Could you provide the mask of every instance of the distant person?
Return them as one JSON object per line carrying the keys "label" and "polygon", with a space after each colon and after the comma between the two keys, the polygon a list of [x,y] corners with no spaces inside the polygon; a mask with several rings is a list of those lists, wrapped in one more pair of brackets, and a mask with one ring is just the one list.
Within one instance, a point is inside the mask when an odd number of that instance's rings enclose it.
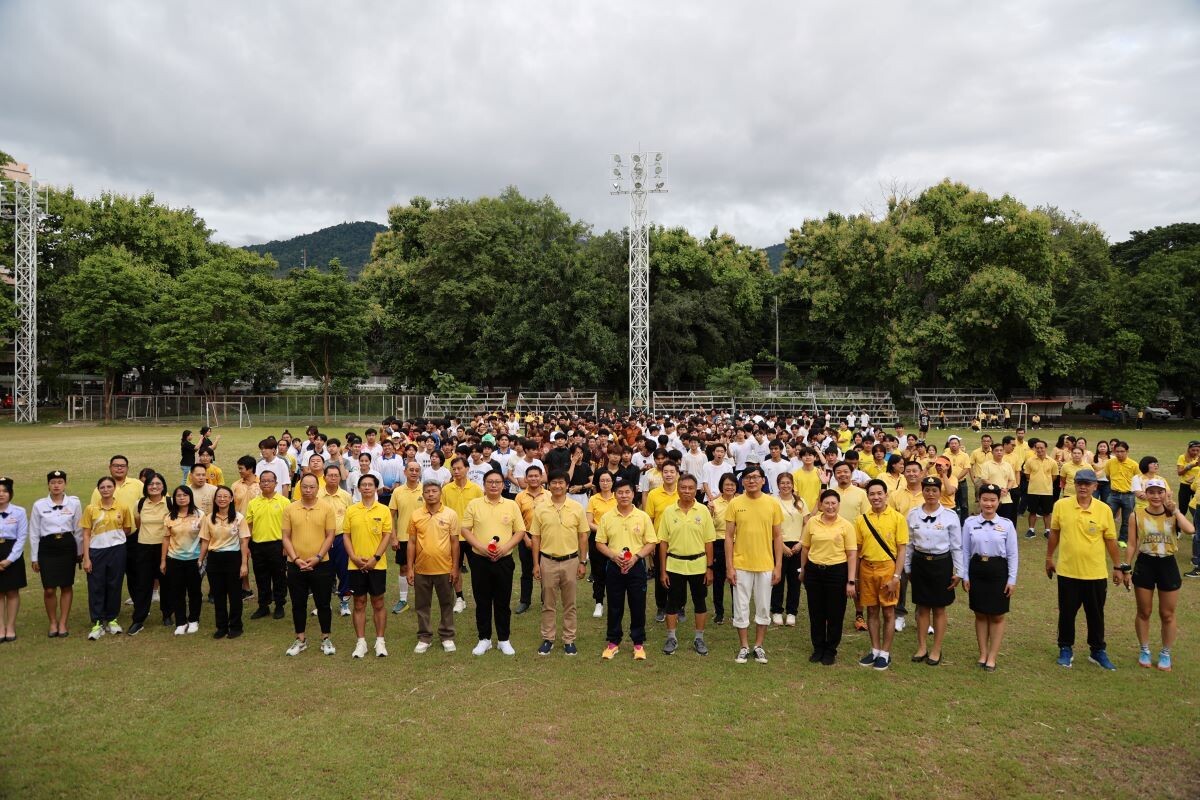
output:
{"label": "distant person", "polygon": [[180,464],[182,476],[181,478],[182,482],[186,483],[191,469],[196,463],[196,457],[197,445],[192,440],[193,434],[191,430],[186,429],[182,431],[180,444]]}

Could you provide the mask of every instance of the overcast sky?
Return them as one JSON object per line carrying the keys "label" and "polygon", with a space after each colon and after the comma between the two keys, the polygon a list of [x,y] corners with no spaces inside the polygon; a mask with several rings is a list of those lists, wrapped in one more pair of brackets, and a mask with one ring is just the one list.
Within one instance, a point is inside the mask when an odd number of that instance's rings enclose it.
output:
{"label": "overcast sky", "polygon": [[603,230],[627,224],[628,201],[608,195],[607,168],[612,153],[643,148],[668,152],[670,193],[651,200],[651,220],[704,234],[715,225],[758,247],[778,242],[807,217],[881,207],[884,186],[920,188],[948,176],[993,194],[1010,193],[1028,205],[1054,204],[1098,223],[1115,242],[1134,230],[1200,217],[1200,2],[729,2],[280,2],[59,2],[0,0],[0,149],[32,165],[40,179],[91,194],[107,189],[134,194],[149,190],[170,204],[194,206],[223,240],[238,244],[288,237],[344,221],[386,218],[386,207],[415,195],[477,198],[512,184],[529,196],[550,195],[570,213]]}

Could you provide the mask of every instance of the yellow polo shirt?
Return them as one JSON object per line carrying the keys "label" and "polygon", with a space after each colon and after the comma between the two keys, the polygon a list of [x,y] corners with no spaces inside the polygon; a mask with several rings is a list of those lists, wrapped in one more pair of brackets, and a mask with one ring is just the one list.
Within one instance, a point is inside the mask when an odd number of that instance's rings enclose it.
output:
{"label": "yellow polo shirt", "polygon": [[[1192,467],[1179,476],[1181,485],[1190,485],[1200,473],[1200,467]],[[1186,452],[1177,458],[1176,467],[1182,467],[1190,462]]]}
{"label": "yellow polo shirt", "polygon": [[852,523],[870,506],[865,490],[853,484],[845,488],[834,486],[840,497],[839,515]]}
{"label": "yellow polo shirt", "polygon": [[[668,554],[666,568],[668,572],[683,575],[704,574],[708,567],[708,561],[705,555],[705,545],[716,540],[716,534],[712,516],[706,508],[696,502],[685,514],[676,503],[664,510],[656,528],[658,540],[667,544]],[[670,557],[673,552],[682,555],[702,554],[700,558],[690,559],[679,559]]]}
{"label": "yellow polo shirt", "polygon": [[[456,512],[461,520],[465,518],[467,505],[472,501],[484,496],[483,490],[475,483],[468,481],[466,485],[461,487],[453,480],[442,487],[442,501],[444,505]],[[460,533],[460,542],[464,541]]]}
{"label": "yellow polo shirt", "polygon": [[[136,509],[138,502],[143,496],[143,483],[135,478],[127,477],[125,481],[115,488],[113,497],[116,505],[122,505],[131,510]],[[97,506],[102,502],[98,489],[93,489],[90,503]]]}
{"label": "yellow polo shirt", "polygon": [[134,506],[136,517],[136,525],[138,532],[138,544],[160,545],[165,535],[165,521],[168,514],[167,502],[165,496],[157,502],[146,499],[140,512],[135,511],[138,506]]}
{"label": "yellow polo shirt", "polygon": [[733,560],[735,569],[757,572],[773,571],[775,565],[773,526],[783,524],[783,511],[776,498],[762,493],[756,499],[744,494],[736,496],[730,503],[726,511],[726,520],[734,524]]}
{"label": "yellow polo shirt", "polygon": [[886,460],[881,464],[874,461],[873,456],[872,459],[865,461],[861,466],[862,471],[866,473],[871,478],[878,478],[886,469]]}
{"label": "yellow polo shirt", "polygon": [[[461,528],[471,530],[477,538],[485,544],[492,542],[494,537],[498,537],[497,542],[498,546],[505,546],[511,538],[521,536],[526,530],[521,512],[515,501],[501,497],[494,504],[486,496],[473,499],[469,502],[461,519]],[[475,549],[475,553],[486,557],[486,550]]]}
{"label": "yellow polo shirt", "polygon": [[246,515],[247,522],[251,525],[252,541],[258,543],[273,541],[280,541],[282,537],[282,518],[290,503],[287,499],[276,493],[270,499],[261,496],[252,499],[248,504]]}
{"label": "yellow polo shirt", "polygon": [[1050,528],[1060,532],[1057,567],[1057,573],[1065,577],[1086,580],[1106,580],[1110,574],[1106,566],[1107,552],[1102,540],[1118,538],[1113,515],[1109,506],[1094,498],[1086,510],[1080,507],[1074,496],[1061,499],[1054,504]]}
{"label": "yellow polo shirt", "polygon": [[952,469],[951,474],[960,480],[964,479],[971,472],[972,462],[971,456],[966,451],[961,449],[957,453],[953,453],[947,447],[942,454],[950,460]]}
{"label": "yellow polo shirt", "polygon": [[867,519],[891,550],[894,558],[898,553],[898,545],[908,545],[909,533],[906,518],[893,508],[885,507],[884,511],[878,514],[869,508],[855,521],[855,529],[857,548],[864,561],[885,562],[892,560],[878,543],[866,524]]}
{"label": "yellow polo shirt", "polygon": [[799,507],[783,500],[776,496],[779,501],[784,517],[781,527],[783,541],[788,544],[795,544],[801,540],[806,517],[809,512],[804,502],[797,497]]}
{"label": "yellow polo shirt", "polygon": [[973,479],[979,479],[982,466],[986,463],[993,460],[990,447],[986,451],[982,446],[971,451],[970,456],[970,474]]}
{"label": "yellow polo shirt", "polygon": [[405,537],[416,549],[414,555],[414,573],[425,575],[448,575],[452,569],[452,539],[460,538],[460,521],[458,515],[443,504],[432,514],[423,503],[409,513]]}
{"label": "yellow polo shirt", "polygon": [[533,510],[537,506],[550,502],[550,495],[548,490],[542,487],[536,495],[531,494],[527,489],[519,491],[515,498],[515,502],[520,510],[525,527],[527,530],[532,521]]}
{"label": "yellow polo shirt", "polygon": [[679,498],[678,491],[668,492],[660,485],[650,490],[646,495],[643,510],[650,516],[652,521],[656,526],[663,512],[669,507],[677,503]]}
{"label": "yellow polo shirt", "polygon": [[794,481],[794,494],[802,499],[810,510],[818,508],[818,501],[821,488],[820,472],[815,466],[810,470],[800,468],[792,473]]}
{"label": "yellow polo shirt", "polygon": [[603,516],[616,509],[617,503],[615,494],[611,496],[606,500],[598,493],[593,495],[589,498],[587,512],[591,514],[594,522],[598,525]]}
{"label": "yellow polo shirt", "polygon": [[[395,488],[389,502],[389,509],[397,514],[394,528],[398,542],[409,542],[409,522],[416,509],[423,506],[423,488],[420,484],[415,488],[410,488],[406,483]],[[444,573],[421,573],[425,574],[446,574]],[[456,512],[456,522],[460,518]],[[458,524],[453,527],[458,531]]]}
{"label": "yellow polo shirt", "polygon": [[249,539],[250,533],[243,515],[237,512],[235,522],[230,523],[227,518],[220,518],[214,523],[210,514],[204,517],[199,532],[199,538],[203,541],[208,541],[210,552],[224,552],[240,550],[241,539]]}
{"label": "yellow polo shirt", "polygon": [[846,553],[857,549],[854,525],[841,516],[832,524],[825,523],[822,515],[817,515],[810,518],[805,528],[801,542],[804,546],[809,548],[809,561],[819,564],[828,565],[846,563],[848,559]]}
{"label": "yellow polo shirt", "polygon": [[889,506],[906,518],[908,513],[911,509],[923,504],[923,494],[919,489],[915,494],[907,489],[907,480],[904,486],[897,491],[889,494],[888,499]]}
{"label": "yellow polo shirt", "polygon": [[[347,538],[344,540],[348,552],[352,552],[360,558],[369,558],[379,552],[380,543],[392,532],[392,519],[389,509],[383,504],[377,501],[368,508],[362,502],[354,503],[346,510],[342,529]],[[387,570],[387,549],[372,569],[379,570]]]}
{"label": "yellow polo shirt", "polygon": [[[318,500],[311,508],[305,507],[301,501],[295,501],[289,504],[283,515],[281,528],[290,531],[293,550],[298,558],[306,559],[311,558],[319,552],[326,536],[326,531],[336,531],[336,520],[333,505]],[[328,552],[322,557],[322,562],[328,561]]]}
{"label": "yellow polo shirt", "polygon": [[261,495],[261,490],[256,476],[252,481],[248,483],[241,479],[234,482],[230,488],[233,492],[235,509],[240,513],[246,514],[250,500]]}
{"label": "yellow polo shirt", "polygon": [[1029,476],[1028,487],[1028,494],[1043,496],[1053,494],[1054,480],[1058,474],[1058,463],[1049,457],[1041,458],[1035,456],[1026,460],[1023,469],[1024,473]]}
{"label": "yellow polo shirt", "polygon": [[539,539],[539,551],[548,555],[563,557],[573,553],[579,553],[579,537],[587,535],[590,531],[582,506],[578,503],[564,496],[562,505],[556,505],[552,500],[548,503],[540,504],[533,509],[529,533]]}
{"label": "yellow polo shirt", "polygon": [[354,503],[352,496],[349,492],[339,487],[335,492],[330,493],[326,486],[322,485],[318,492],[318,499],[329,504],[335,513],[335,534],[341,534],[344,529],[344,521],[347,511]]}
{"label": "yellow polo shirt", "polygon": [[[1017,480],[1010,463],[1002,459],[998,464],[994,459],[982,464],[979,471],[979,477],[984,484],[991,483],[1005,489],[1011,489],[1017,487]],[[1012,497],[1006,494],[1001,496],[1001,503],[1012,503]]]}
{"label": "yellow polo shirt", "polygon": [[730,502],[720,495],[719,495],[712,500],[714,523],[714,527],[716,531],[717,540],[724,541],[726,537],[727,510]]}
{"label": "yellow polo shirt", "polygon": [[627,547],[634,555],[647,544],[657,543],[658,539],[651,519],[645,512],[635,507],[627,514],[622,514],[618,508],[603,517],[598,526],[596,541],[607,545],[609,549],[618,555]]}
{"label": "yellow polo shirt", "polygon": [[1108,460],[1105,465],[1105,472],[1110,481],[1110,489],[1114,492],[1128,492],[1132,491],[1131,485],[1132,479],[1139,471],[1138,464],[1128,456],[1123,462],[1114,457]]}

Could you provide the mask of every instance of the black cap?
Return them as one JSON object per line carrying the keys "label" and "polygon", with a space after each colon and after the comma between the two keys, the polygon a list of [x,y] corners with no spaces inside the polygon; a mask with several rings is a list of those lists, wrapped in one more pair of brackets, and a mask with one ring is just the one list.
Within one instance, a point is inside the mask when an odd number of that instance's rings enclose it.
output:
{"label": "black cap", "polygon": [[980,487],[979,494],[981,496],[986,493],[994,494],[995,496],[1000,497],[1002,492],[1001,487],[995,484],[989,483]]}
{"label": "black cap", "polygon": [[53,470],[48,472],[46,478],[47,482],[54,479],[60,479],[67,480],[67,474],[62,470]]}
{"label": "black cap", "polygon": [[927,476],[921,480],[921,487],[927,487],[932,486],[940,489],[942,487],[942,483],[941,479],[935,476]]}
{"label": "black cap", "polygon": [[11,497],[13,493],[13,487],[14,483],[12,478],[8,477],[0,477],[0,486],[4,486],[7,490]]}

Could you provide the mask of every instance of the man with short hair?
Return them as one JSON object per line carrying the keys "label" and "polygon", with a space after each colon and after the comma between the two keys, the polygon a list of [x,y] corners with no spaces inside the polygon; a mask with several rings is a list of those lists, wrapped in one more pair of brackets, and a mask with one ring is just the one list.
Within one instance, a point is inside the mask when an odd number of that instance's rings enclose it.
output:
{"label": "man with short hair", "polygon": [[[650,517],[657,531],[658,522],[664,511],[678,501],[678,468],[672,463],[666,462],[661,469],[661,484],[647,493],[643,499],[643,509]],[[667,590],[660,580],[664,570],[663,564],[658,558],[656,553],[652,553],[652,573],[649,577],[655,581],[656,622],[664,622],[668,597]]]}
{"label": "man with short hair", "polygon": [[388,656],[385,642],[386,612],[384,605],[387,577],[387,551],[391,543],[392,519],[387,507],[377,501],[378,481],[373,474],[359,476],[358,487],[362,500],[350,506],[345,512],[343,527],[345,548],[349,566],[349,588],[354,600],[352,620],[357,639],[352,658],[362,659],[367,653],[365,634],[367,596],[370,595],[376,636],[374,650],[377,657]]}
{"label": "man with short hair", "polygon": [[[412,515],[423,501],[423,490],[421,482],[421,466],[414,460],[407,463],[405,467],[405,483],[394,490],[388,505],[393,517],[393,527],[394,535],[392,545],[395,554],[394,558],[401,567],[399,579],[399,599],[390,612],[394,614],[402,613],[408,605],[408,595],[411,582],[407,576],[409,532],[409,522]],[[438,506],[441,506],[442,491],[438,491]],[[459,565],[456,561],[454,574],[458,573]],[[458,530],[457,523],[454,530]]]}
{"label": "man with short hair", "polygon": [[[532,523],[534,508],[550,501],[550,496],[544,487],[544,472],[540,462],[526,465],[522,482],[524,487],[516,495],[515,502],[520,510],[524,526],[524,530],[528,530]],[[532,548],[523,535],[517,549],[521,565],[521,574],[519,586],[519,601],[514,613],[521,615],[531,608],[534,571],[534,561]]]}
{"label": "man with short hair", "polygon": [[282,523],[283,548],[289,559],[287,580],[292,606],[292,615],[296,638],[285,654],[296,657],[307,648],[307,602],[309,594],[313,596],[322,636],[321,650],[324,655],[333,655],[337,652],[330,638],[331,626],[330,598],[334,576],[328,553],[333,541],[336,525],[333,508],[318,498],[318,480],[315,475],[307,474],[300,481],[301,499],[291,503],[283,514]]}
{"label": "man with short hair", "polygon": [[[435,482],[427,482],[421,490],[422,504],[410,512],[408,519],[406,558],[408,582],[413,585],[418,633],[418,641],[413,653],[420,654],[426,653],[432,643],[431,614],[432,597],[436,592],[440,611],[439,638],[446,653],[456,652],[453,605],[455,580],[459,569],[460,523],[458,515],[441,503],[442,488]],[[417,475],[421,474],[419,464],[413,461]]]}
{"label": "man with short hair", "polygon": [[1010,464],[1005,458],[1005,451],[1003,443],[997,442],[991,445],[991,459],[979,465],[978,474],[980,485],[994,485],[1000,488],[1000,503],[998,513],[1014,523],[1014,530],[1017,524],[1016,511],[1016,505],[1012,496],[1013,491],[1017,488],[1018,482]]}
{"label": "man with short hair", "polygon": [[659,581],[667,592],[667,637],[662,651],[671,656],[678,647],[676,632],[679,617],[690,588],[695,614],[695,633],[693,647],[699,655],[707,655],[709,651],[703,637],[707,615],[707,587],[712,584],[714,551],[716,536],[712,514],[696,502],[697,482],[695,476],[688,474],[678,479],[678,502],[665,509],[660,516],[656,528],[658,543],[658,563],[665,565]]}
{"label": "man with short hair", "polygon": [[766,478],[760,466],[746,468],[742,476],[746,492],[732,499],[726,512],[726,556],[727,580],[733,588],[733,625],[738,631],[740,648],[735,658],[735,663],[746,663],[751,653],[748,641],[749,613],[752,597],[755,607],[756,636],[753,653],[756,663],[768,663],[763,645],[766,630],[770,622],[770,588],[780,581],[782,574],[782,508],[776,499],[762,493]]}
{"label": "man with short hair", "polygon": [[894,637],[895,609],[899,595],[899,586],[908,538],[907,520],[895,509],[889,506],[886,484],[881,479],[874,479],[868,483],[867,492],[869,507],[855,522],[856,536],[859,556],[858,583],[859,600],[867,611],[871,651],[860,659],[859,664],[885,671],[890,666],[892,642]]}
{"label": "man with short hair", "polygon": [[1044,440],[1034,439],[1032,443],[1034,447],[1034,456],[1026,460],[1023,467],[1023,473],[1028,477],[1028,484],[1026,502],[1029,513],[1026,539],[1036,538],[1036,521],[1038,516],[1042,517],[1045,537],[1049,536],[1050,518],[1054,504],[1054,487],[1059,471],[1057,462],[1047,456],[1047,444]]}
{"label": "man with short hair", "polygon": [[276,491],[286,497],[290,491],[291,468],[287,461],[279,456],[278,452],[279,442],[273,437],[269,437],[260,440],[258,444],[262,458],[257,462],[255,472],[260,479],[264,471],[270,470],[276,475]]}
{"label": "man with short hair", "polygon": [[644,560],[652,551],[658,542],[652,521],[645,512],[635,507],[633,503],[635,493],[633,484],[623,479],[618,481],[615,491],[618,506],[601,518],[596,535],[597,550],[609,561],[606,568],[606,587],[608,604],[607,643],[602,653],[602,659],[611,660],[617,654],[623,637],[622,622],[626,601],[630,610],[630,637],[634,645],[633,656],[634,660],[645,660],[645,616],[647,575]]}
{"label": "man with short hair", "polygon": [[252,559],[258,605],[258,609],[251,615],[251,619],[261,619],[271,614],[270,604],[273,598],[275,603],[274,619],[283,619],[287,595],[286,566],[282,544],[282,518],[289,505],[289,500],[276,492],[277,473],[269,468],[260,473],[258,481],[260,495],[248,501],[245,518],[251,532],[249,547]]}
{"label": "man with short hair", "polygon": [[1139,474],[1138,464],[1128,457],[1129,447],[1128,442],[1118,441],[1112,450],[1112,457],[1105,464],[1104,469],[1110,483],[1110,491],[1108,499],[1108,506],[1112,512],[1119,536],[1123,537],[1128,529],[1129,521],[1134,514],[1136,503],[1136,496],[1132,488],[1133,478]]}
{"label": "man with short hair", "polygon": [[852,482],[853,467],[848,463],[843,461],[836,464],[833,471],[835,485],[830,488],[835,488],[840,497],[839,515],[853,524],[869,504],[866,492]]}
{"label": "man with short hair", "polygon": [[[484,493],[483,489],[469,480],[466,459],[458,455],[449,461],[452,480],[443,487],[442,502],[456,513],[461,521],[465,516],[467,506],[472,500],[483,497]],[[465,610],[466,606],[461,577],[463,564],[460,563],[459,577],[455,584],[456,598],[454,612],[459,613]],[[460,559],[466,559],[466,551],[460,531]]]}
{"label": "man with short hair", "polygon": [[206,516],[211,514],[216,487],[208,483],[208,467],[198,461],[189,474],[188,483],[193,495],[195,506]]}
{"label": "man with short hair", "polygon": [[532,510],[529,532],[532,541],[533,575],[542,584],[541,644],[537,654],[544,656],[551,654],[556,636],[556,616],[558,601],[561,595],[563,607],[563,642],[565,655],[575,655],[577,627],[576,594],[577,580],[584,576],[587,562],[589,528],[583,506],[567,498],[567,475],[564,471],[550,474],[548,502],[536,505]]}
{"label": "man with short hair", "polygon": [[491,472],[485,479],[484,496],[469,501],[461,522],[461,534],[470,548],[471,581],[476,608],[476,618],[479,640],[472,653],[480,657],[492,648],[493,620],[498,638],[497,647],[506,656],[516,655],[510,639],[512,579],[515,567],[511,552],[525,539],[525,527],[521,511],[516,502],[502,497],[505,476],[498,472]]}
{"label": "man with short hair", "polygon": [[1117,533],[1112,510],[1092,496],[1099,478],[1094,471],[1084,468],[1074,474],[1074,496],[1062,498],[1054,504],[1050,525],[1045,566],[1047,576],[1053,579],[1057,573],[1059,615],[1058,626],[1059,666],[1070,668],[1073,663],[1073,647],[1075,639],[1075,622],[1080,606],[1084,610],[1087,626],[1087,639],[1090,650],[1089,660],[1107,671],[1116,669],[1107,655],[1104,634],[1104,607],[1106,599],[1108,572],[1105,567],[1106,552],[1111,562],[1113,583],[1123,582],[1130,571],[1130,565],[1122,563],[1116,541]]}

